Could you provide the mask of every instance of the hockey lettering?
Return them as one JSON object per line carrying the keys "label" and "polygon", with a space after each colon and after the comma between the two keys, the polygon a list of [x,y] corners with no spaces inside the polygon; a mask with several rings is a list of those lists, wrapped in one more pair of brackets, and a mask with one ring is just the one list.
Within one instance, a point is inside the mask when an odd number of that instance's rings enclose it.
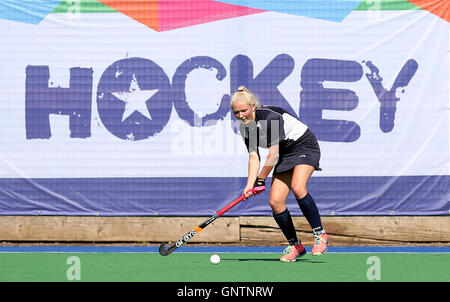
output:
{"label": "hockey lettering", "polygon": [[[360,101],[358,95],[350,89],[325,88],[323,83],[327,81],[331,82],[354,83],[366,79],[365,83],[373,90],[373,97],[380,102],[379,127],[383,133],[392,132],[395,127],[396,103],[401,100],[400,95],[410,83],[418,68],[418,63],[413,59],[404,62],[392,86],[388,89],[383,82],[382,73],[373,61],[356,62],[352,61],[318,58],[308,59],[301,68],[301,76],[299,88],[299,109],[293,108],[278,87],[293,72],[295,64],[294,59],[285,53],[274,57],[261,72],[255,76],[252,59],[243,55],[237,55],[231,60],[228,74],[224,65],[216,59],[206,56],[193,57],[180,64],[171,79],[157,62],[144,58],[128,58],[117,61],[104,70],[94,93],[92,68],[73,67],[69,71],[70,80],[67,88],[49,87],[50,72],[48,66],[27,66],[25,86],[25,127],[27,139],[48,139],[52,137],[49,116],[53,114],[69,116],[70,138],[91,138],[92,99],[94,95],[100,120],[107,131],[120,139],[134,141],[148,139],[160,133],[166,126],[174,108],[177,115],[191,127],[209,127],[224,119],[230,111],[230,96],[240,85],[244,85],[257,94],[262,104],[278,106],[283,108],[306,123],[316,135],[319,140],[334,142],[353,142],[359,139],[362,130],[356,121],[327,119],[323,117],[323,110],[351,111],[355,109]],[[210,100],[218,103],[218,109],[202,117],[191,108],[186,92],[186,80],[194,69],[206,69],[215,71],[217,81],[229,80],[230,91],[223,94],[220,100]],[[234,133],[238,133],[238,128],[233,126]],[[369,70],[364,76],[363,67]],[[231,119],[235,122],[235,117],[231,114]]]}

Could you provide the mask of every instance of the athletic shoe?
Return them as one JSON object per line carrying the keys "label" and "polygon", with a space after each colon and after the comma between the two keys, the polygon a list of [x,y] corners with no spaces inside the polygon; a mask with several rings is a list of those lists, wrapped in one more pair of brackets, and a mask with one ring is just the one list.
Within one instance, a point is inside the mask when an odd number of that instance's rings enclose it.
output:
{"label": "athletic shoe", "polygon": [[314,245],[312,250],[312,254],[315,255],[315,256],[324,254],[327,250],[328,246],[328,240],[327,235],[326,233],[322,233],[320,234],[314,234]]}
{"label": "athletic shoe", "polygon": [[297,257],[301,257],[305,255],[307,253],[306,250],[301,243],[298,246],[297,244],[288,246],[283,252],[285,255],[280,258],[280,261],[285,262],[295,262],[297,258]]}

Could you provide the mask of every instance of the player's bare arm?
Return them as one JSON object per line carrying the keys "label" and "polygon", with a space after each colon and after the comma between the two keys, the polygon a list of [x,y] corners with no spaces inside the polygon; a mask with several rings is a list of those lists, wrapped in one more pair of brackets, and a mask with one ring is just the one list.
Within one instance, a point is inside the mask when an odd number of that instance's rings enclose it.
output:
{"label": "player's bare arm", "polygon": [[279,144],[272,146],[269,148],[269,152],[266,159],[263,167],[260,172],[258,176],[259,179],[263,179],[265,180],[270,173],[277,162],[277,161],[279,157]]}
{"label": "player's bare arm", "polygon": [[254,184],[257,178],[260,166],[260,156],[258,152],[257,151],[253,151],[249,153],[248,171],[248,175],[246,187],[244,189],[243,194],[244,194],[246,198],[252,196],[252,192],[250,191],[254,186]]}

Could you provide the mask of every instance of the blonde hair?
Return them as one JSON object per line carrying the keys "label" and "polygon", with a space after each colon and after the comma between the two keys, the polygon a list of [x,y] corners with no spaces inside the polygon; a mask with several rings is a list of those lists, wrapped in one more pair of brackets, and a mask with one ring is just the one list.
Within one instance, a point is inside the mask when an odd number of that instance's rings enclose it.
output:
{"label": "blonde hair", "polygon": [[248,89],[244,86],[239,86],[238,90],[232,95],[231,100],[231,107],[235,101],[239,100],[243,100],[248,103],[246,104],[252,105],[256,105],[254,106],[259,107],[261,106],[259,101],[257,97]]}

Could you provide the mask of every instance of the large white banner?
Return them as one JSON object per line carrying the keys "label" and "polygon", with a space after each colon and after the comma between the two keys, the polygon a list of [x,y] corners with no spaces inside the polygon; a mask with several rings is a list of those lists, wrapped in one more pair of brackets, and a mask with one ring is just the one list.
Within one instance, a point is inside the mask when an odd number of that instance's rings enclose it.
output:
{"label": "large white banner", "polygon": [[[313,77],[314,71],[308,71],[308,67],[323,63],[330,68],[319,76],[324,89],[344,89],[352,95],[352,104],[341,104],[337,94],[323,106],[320,119],[324,121],[346,121],[358,129],[349,142],[337,137],[331,142],[323,130],[318,135],[322,151],[321,176],[440,175],[449,174],[448,53],[448,23],[424,11],[414,11],[407,14],[400,12],[384,12],[371,19],[366,12],[352,12],[341,24],[276,13],[254,15],[165,32],[154,32],[121,14],[84,14],[75,20],[70,14],[51,14],[37,26],[2,20],[1,75],[2,105],[0,130],[2,135],[1,158],[3,167],[0,171],[1,177],[73,177],[132,176],[136,177],[171,176],[245,176],[247,156],[242,140],[232,129],[234,121],[229,112],[219,106],[224,95],[229,95],[240,68],[231,64],[239,56],[244,56],[253,73],[249,86],[267,85],[266,90],[278,90],[277,100],[270,99],[270,93],[259,95],[263,103],[289,106],[302,120],[301,102],[314,102],[300,83]],[[32,84],[26,86],[28,68],[48,68],[48,91],[70,90],[70,68],[90,69],[92,85],[90,126],[86,130],[89,134],[82,138],[70,137],[70,114],[49,111],[40,118],[32,109],[28,119],[49,118],[49,129],[38,129],[35,137],[26,138],[31,124],[26,125],[26,97],[37,97]],[[161,96],[168,108],[163,117],[148,128],[138,126],[127,129],[134,116],[152,118],[151,97],[161,89],[147,90],[140,88],[147,79],[138,64],[149,62],[148,68],[158,68],[165,81],[167,96]],[[169,103],[176,101],[170,96],[175,73],[184,65],[187,71],[183,71],[185,102],[195,114],[192,121],[220,111],[220,119],[212,119],[204,125],[190,126]],[[116,133],[106,127],[98,107],[104,91],[117,91],[113,94],[124,104],[122,119],[115,121]],[[120,73],[142,73],[142,78],[132,78],[128,87],[108,83],[112,87],[99,89],[100,82],[113,67],[120,78]],[[391,126],[383,129],[383,114],[389,114]],[[392,106],[390,114],[379,109],[385,104]],[[117,136],[120,131],[129,131],[127,138]],[[127,60],[136,62],[137,66],[127,66]],[[142,131],[138,138],[132,131]],[[313,117],[306,122],[315,123]],[[30,70],[29,81],[33,81]]]}

